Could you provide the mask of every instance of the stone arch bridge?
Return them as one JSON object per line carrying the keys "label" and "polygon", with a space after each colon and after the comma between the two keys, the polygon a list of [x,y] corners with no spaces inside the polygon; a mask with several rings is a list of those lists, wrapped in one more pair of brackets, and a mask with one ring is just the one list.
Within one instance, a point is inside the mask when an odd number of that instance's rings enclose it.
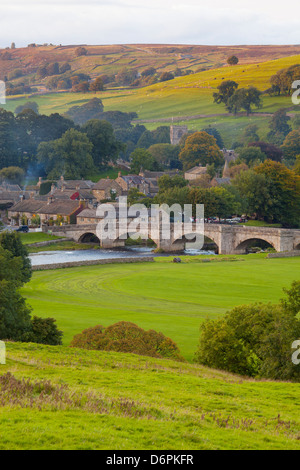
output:
{"label": "stone arch bridge", "polygon": [[[204,235],[211,240],[217,245],[219,254],[242,254],[246,252],[249,245],[256,240],[261,240],[267,242],[278,252],[290,252],[296,250],[300,250],[300,230],[262,227],[255,227],[235,225],[234,226],[222,224],[204,224]],[[113,248],[125,246],[125,240],[120,238],[113,240],[100,240],[97,238],[97,224],[90,224],[88,225],[71,225],[48,227],[43,226],[43,231],[47,232],[51,231],[53,235],[67,237],[77,242],[100,241],[101,248]],[[153,239],[157,246],[167,252],[183,251],[188,240],[184,238],[176,238],[173,224],[171,222],[171,238],[167,240],[162,238],[162,230],[160,230],[158,236]]]}

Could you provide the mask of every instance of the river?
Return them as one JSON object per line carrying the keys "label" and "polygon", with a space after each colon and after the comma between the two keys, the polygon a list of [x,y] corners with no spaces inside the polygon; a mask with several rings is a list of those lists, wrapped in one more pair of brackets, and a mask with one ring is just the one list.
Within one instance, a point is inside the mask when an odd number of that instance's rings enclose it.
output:
{"label": "river", "polygon": [[[144,257],[170,256],[176,257],[175,253],[169,254],[153,253],[152,248],[142,247],[129,247],[122,250],[114,249],[116,250],[85,250],[63,251],[45,251],[29,255],[33,267],[34,266],[81,261],[86,261],[104,259]],[[186,250],[180,254],[187,255],[215,255],[215,253],[211,251],[195,250]]]}

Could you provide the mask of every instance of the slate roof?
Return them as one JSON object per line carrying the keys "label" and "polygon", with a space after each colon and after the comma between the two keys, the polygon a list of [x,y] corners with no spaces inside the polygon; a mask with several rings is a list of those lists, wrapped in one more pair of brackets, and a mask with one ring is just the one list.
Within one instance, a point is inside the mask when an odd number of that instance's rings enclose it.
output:
{"label": "slate roof", "polygon": [[200,174],[198,175],[205,174],[207,172],[207,168],[206,167],[196,166],[186,171],[185,173],[196,174]]}
{"label": "slate roof", "polygon": [[121,187],[120,186],[115,180],[107,178],[108,179],[101,179],[93,186],[92,190],[105,190],[110,188],[111,187],[119,187],[121,191]]}
{"label": "slate roof", "polygon": [[15,212],[25,212],[34,213],[39,211],[41,207],[45,204],[43,201],[39,201],[35,199],[27,199],[29,200],[24,200],[20,201],[12,207],[11,206],[10,211]]}
{"label": "slate roof", "polygon": [[71,214],[78,209],[79,209],[80,205],[78,201],[66,200],[55,200],[49,204],[45,204],[40,208],[39,213],[44,214],[58,214],[63,216],[67,215],[66,216]]}
{"label": "slate roof", "polygon": [[78,186],[81,189],[91,189],[94,185],[94,183],[92,181],[88,180],[58,180],[56,184],[59,189],[63,186],[68,190],[72,190],[73,188],[75,191]]}

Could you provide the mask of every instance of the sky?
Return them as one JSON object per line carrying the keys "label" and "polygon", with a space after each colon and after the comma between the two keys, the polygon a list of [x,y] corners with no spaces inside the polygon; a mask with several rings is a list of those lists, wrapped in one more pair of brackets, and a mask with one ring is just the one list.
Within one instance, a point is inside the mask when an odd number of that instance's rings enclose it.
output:
{"label": "sky", "polygon": [[77,44],[128,44],[147,43],[217,45],[252,44],[300,44],[300,0],[290,0],[286,3],[278,0],[205,0],[49,0],[0,0],[1,11],[0,18],[0,47],[7,47],[14,41],[17,47],[26,46],[30,43]]}

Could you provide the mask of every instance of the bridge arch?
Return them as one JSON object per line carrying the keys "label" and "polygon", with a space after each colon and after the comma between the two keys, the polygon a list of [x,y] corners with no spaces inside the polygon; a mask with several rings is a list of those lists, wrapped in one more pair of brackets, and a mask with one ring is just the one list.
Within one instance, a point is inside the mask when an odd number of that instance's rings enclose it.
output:
{"label": "bridge arch", "polygon": [[98,237],[92,232],[85,232],[87,233],[83,233],[80,237],[79,235],[78,242],[81,243],[95,243],[100,244],[100,241]]}
{"label": "bridge arch", "polygon": [[[210,234],[208,235],[205,234],[204,239],[204,243],[202,249],[205,250],[205,246],[210,245],[210,244],[214,246],[210,247],[213,248],[218,254],[219,250],[219,242],[218,237],[213,237],[215,236]],[[195,240],[186,238],[188,237],[182,236],[184,237],[173,240],[172,245],[172,249],[176,249],[177,246],[179,251],[181,249],[185,249],[185,245],[188,243],[194,244],[192,243],[196,241]],[[186,234],[189,238],[193,235],[192,231],[190,234]],[[208,246],[207,249],[209,249]]]}
{"label": "bridge arch", "polygon": [[246,251],[252,247],[258,247],[264,249],[269,248],[273,248],[277,251],[276,247],[274,242],[266,237],[265,238],[257,236],[253,236],[245,239],[241,241],[239,241],[235,248],[235,252],[240,252],[245,253]]}

